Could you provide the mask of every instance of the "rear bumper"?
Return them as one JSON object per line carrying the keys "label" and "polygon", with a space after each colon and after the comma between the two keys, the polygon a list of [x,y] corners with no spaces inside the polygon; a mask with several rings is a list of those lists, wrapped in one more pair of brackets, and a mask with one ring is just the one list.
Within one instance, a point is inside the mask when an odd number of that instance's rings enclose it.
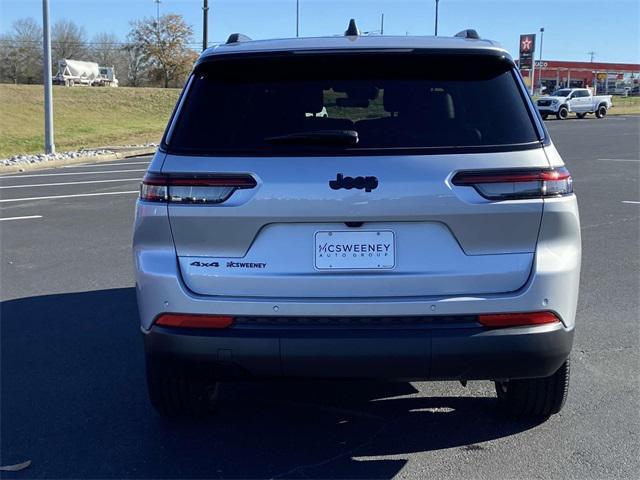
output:
{"label": "rear bumper", "polygon": [[454,326],[408,326],[397,328],[318,328],[314,327],[282,328],[232,328],[214,331],[192,330],[179,330],[154,326],[149,330],[143,330],[146,355],[158,361],[165,361],[174,364],[183,364],[221,379],[237,379],[257,377],[368,378],[419,380],[487,380],[544,377],[553,374],[569,355],[573,340],[573,331],[559,323],[548,325],[499,329],[488,329],[472,324],[462,324]]}

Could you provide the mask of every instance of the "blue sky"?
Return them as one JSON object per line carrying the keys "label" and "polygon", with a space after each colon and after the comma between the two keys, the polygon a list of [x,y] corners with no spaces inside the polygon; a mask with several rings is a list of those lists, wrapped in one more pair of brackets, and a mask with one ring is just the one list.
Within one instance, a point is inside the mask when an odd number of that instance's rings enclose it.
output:
{"label": "blue sky", "polygon": [[[596,51],[595,60],[640,63],[640,0],[440,0],[440,35],[452,35],[464,28],[476,28],[482,36],[499,41],[514,55],[517,50],[519,33],[536,33],[540,27],[545,27],[543,57],[549,60],[588,60],[588,51]],[[300,36],[332,35],[344,32],[349,18],[355,17],[361,30],[376,30],[380,28],[380,13],[385,13],[385,34],[432,35],[434,22],[434,0],[300,0]],[[232,32],[242,32],[256,39],[295,36],[295,0],[210,0],[209,41],[223,40]],[[67,18],[83,26],[89,36],[102,31],[113,33],[124,39],[129,28],[129,21],[155,15],[156,6],[153,0],[50,0],[52,21]],[[41,22],[41,0],[0,0],[0,31],[7,31],[15,19],[31,16]],[[161,0],[160,12],[181,14],[194,27],[194,42],[201,42],[202,0]]]}

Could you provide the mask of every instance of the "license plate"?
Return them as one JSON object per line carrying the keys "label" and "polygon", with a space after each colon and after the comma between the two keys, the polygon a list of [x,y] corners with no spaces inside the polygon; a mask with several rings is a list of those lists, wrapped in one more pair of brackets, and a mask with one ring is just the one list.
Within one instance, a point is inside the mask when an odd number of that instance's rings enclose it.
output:
{"label": "license plate", "polygon": [[321,270],[347,270],[368,269],[372,270],[383,269],[392,269],[395,265],[395,237],[393,231],[320,231],[315,233],[315,268]]}

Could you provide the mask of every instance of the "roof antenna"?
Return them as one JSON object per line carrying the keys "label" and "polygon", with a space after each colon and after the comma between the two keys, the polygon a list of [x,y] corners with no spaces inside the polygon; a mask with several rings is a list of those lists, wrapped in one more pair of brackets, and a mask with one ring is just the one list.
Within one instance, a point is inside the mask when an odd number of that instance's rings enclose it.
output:
{"label": "roof antenna", "polygon": [[350,19],[348,27],[346,31],[345,32],[345,36],[359,36],[360,32],[358,28],[354,19]]}

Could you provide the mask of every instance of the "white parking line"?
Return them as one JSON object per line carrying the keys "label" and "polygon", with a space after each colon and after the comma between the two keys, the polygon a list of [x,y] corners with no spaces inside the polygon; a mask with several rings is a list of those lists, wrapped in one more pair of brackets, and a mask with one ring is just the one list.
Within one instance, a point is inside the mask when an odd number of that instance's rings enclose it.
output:
{"label": "white parking line", "polygon": [[640,204],[640,201],[622,201],[622,203],[631,204]]}
{"label": "white parking line", "polygon": [[33,219],[42,218],[42,216],[40,215],[32,215],[30,216],[8,217],[4,218],[0,218],[0,221],[19,220],[28,219]]}
{"label": "white parking line", "polygon": [[598,159],[599,161],[603,161],[622,162],[636,162],[636,163],[640,162],[640,159]]}
{"label": "white parking line", "polygon": [[110,166],[128,165],[145,164],[149,165],[150,161],[141,161],[139,162],[133,162],[111,163],[102,163],[92,164],[70,165],[65,165],[61,168],[90,168]]}
{"label": "white parking line", "polygon": [[115,173],[138,172],[145,172],[147,169],[127,169],[123,170],[114,170],[94,172],[75,172],[61,173],[39,174],[17,175],[12,175],[0,176],[0,179],[27,178],[37,177],[54,176],[82,175],[91,175],[102,174]]}
{"label": "white parking line", "polygon": [[138,189],[133,191],[110,192],[82,194],[62,195],[47,196],[37,197],[21,198],[13,199],[1,199],[0,203],[16,202],[23,201],[29,201],[42,200],[55,199],[70,198],[85,197],[100,196],[111,195],[128,194],[139,193]]}
{"label": "white parking line", "polygon": [[139,181],[141,181],[141,178],[129,178],[125,179],[101,180],[70,182],[49,183],[41,184],[18,185],[6,186],[0,186],[0,189],[22,188],[37,187],[60,186],[82,184],[112,183],[113,182]]}

